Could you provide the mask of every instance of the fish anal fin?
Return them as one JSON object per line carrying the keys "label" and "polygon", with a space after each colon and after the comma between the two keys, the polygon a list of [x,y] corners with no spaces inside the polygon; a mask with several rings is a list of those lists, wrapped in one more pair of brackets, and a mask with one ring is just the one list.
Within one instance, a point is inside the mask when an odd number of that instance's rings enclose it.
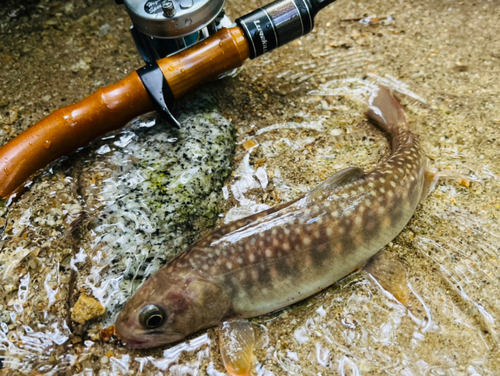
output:
{"label": "fish anal fin", "polygon": [[223,362],[228,373],[233,376],[250,376],[253,368],[254,360],[255,334],[251,323],[247,320],[230,320],[222,323],[219,328],[219,344],[220,352]]}
{"label": "fish anal fin", "polygon": [[429,195],[435,188],[437,184],[441,177],[442,177],[440,173],[435,173],[427,171],[425,172],[424,181],[424,186],[422,192],[421,201],[425,200]]}
{"label": "fish anal fin", "polygon": [[385,250],[376,254],[367,264],[363,269],[367,272],[378,282],[382,288],[388,292],[402,304],[408,308],[411,291],[408,285],[405,267],[401,261],[392,253]]}
{"label": "fish anal fin", "polygon": [[306,198],[315,200],[318,196],[323,196],[329,192],[341,187],[352,183],[364,178],[365,174],[361,168],[357,167],[350,167],[339,171],[322,182],[309,192],[307,193]]}

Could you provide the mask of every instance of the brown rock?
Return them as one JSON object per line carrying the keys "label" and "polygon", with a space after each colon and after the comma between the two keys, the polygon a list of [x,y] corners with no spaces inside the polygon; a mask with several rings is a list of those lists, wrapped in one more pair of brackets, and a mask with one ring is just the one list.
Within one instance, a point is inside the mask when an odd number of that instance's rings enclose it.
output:
{"label": "brown rock", "polygon": [[248,150],[258,145],[258,144],[254,139],[250,139],[248,140],[242,144],[245,150]]}
{"label": "brown rock", "polygon": [[73,309],[72,314],[72,320],[78,323],[83,324],[86,322],[102,315],[105,313],[105,309],[100,302],[95,299],[84,294],[81,294]]}

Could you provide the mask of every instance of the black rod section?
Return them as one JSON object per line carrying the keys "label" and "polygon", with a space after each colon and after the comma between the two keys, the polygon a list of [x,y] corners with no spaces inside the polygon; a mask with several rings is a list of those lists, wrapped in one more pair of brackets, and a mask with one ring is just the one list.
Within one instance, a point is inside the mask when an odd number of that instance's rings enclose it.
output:
{"label": "black rod section", "polygon": [[314,26],[314,17],[319,11],[336,0],[277,0],[246,15],[237,19],[236,23],[241,26],[249,42],[250,48],[250,58],[253,59],[277,48],[310,32]]}

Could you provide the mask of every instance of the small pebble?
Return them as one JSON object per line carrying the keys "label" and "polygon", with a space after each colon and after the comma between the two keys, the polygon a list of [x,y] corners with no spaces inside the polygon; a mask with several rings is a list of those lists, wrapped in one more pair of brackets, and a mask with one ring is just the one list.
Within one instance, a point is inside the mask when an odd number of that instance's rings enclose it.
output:
{"label": "small pebble", "polygon": [[242,144],[242,145],[245,150],[248,150],[258,145],[258,144],[254,139],[250,139],[248,140]]}

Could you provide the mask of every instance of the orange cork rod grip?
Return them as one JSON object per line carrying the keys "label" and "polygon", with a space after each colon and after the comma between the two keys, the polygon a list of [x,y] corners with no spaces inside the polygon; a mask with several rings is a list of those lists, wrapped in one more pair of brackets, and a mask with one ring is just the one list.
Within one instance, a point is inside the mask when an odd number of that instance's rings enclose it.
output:
{"label": "orange cork rod grip", "polygon": [[[122,127],[134,118],[154,109],[152,102],[138,74],[134,72],[124,79],[115,84],[99,90],[76,104],[57,110],[0,148],[0,198],[6,198],[17,191],[30,177],[59,158],[87,145],[98,137]],[[238,26],[230,29],[223,29],[195,45],[166,58],[159,60],[158,64],[169,84],[175,98],[179,98],[200,84],[213,80],[222,73],[240,66],[249,55],[248,45],[242,31]]]}
{"label": "orange cork rod grip", "polygon": [[170,56],[157,61],[175,97],[180,98],[200,84],[211,81],[223,73],[241,66],[245,60],[249,57],[249,46],[241,28],[238,26],[228,29],[224,28],[211,36],[189,48]]}

